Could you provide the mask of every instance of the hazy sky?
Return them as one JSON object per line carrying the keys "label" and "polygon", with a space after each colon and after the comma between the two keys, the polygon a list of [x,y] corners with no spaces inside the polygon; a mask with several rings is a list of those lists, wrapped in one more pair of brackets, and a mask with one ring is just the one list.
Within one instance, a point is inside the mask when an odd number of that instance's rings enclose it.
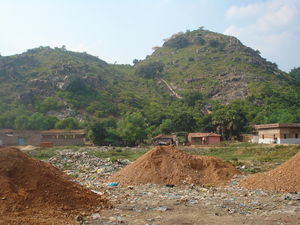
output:
{"label": "hazy sky", "polygon": [[144,59],[146,55],[151,54],[153,46],[161,46],[164,39],[177,32],[196,29],[201,26],[212,31],[235,36],[241,40],[244,44],[260,51],[263,57],[278,64],[279,68],[288,71],[292,68],[300,66],[300,0],[156,0],[0,0],[0,54],[5,55],[17,54],[32,48],[42,46],[60,47],[65,44],[68,50],[87,52],[100,58],[110,63],[132,63],[133,58]]}

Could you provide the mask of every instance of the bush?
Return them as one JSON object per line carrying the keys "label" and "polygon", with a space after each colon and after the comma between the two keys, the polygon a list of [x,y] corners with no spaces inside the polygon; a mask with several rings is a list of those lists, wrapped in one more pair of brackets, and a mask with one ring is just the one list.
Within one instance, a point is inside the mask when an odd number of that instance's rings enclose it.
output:
{"label": "bush", "polygon": [[76,119],[72,118],[65,118],[67,119],[57,121],[55,124],[55,128],[58,129],[78,129],[79,127],[79,123]]}
{"label": "bush", "polygon": [[189,39],[187,39],[183,36],[178,36],[173,38],[172,38],[164,43],[163,46],[166,47],[176,48],[178,49],[186,47],[190,44],[188,40]]}
{"label": "bush", "polygon": [[214,47],[218,47],[220,43],[216,40],[210,40],[209,43],[210,46],[216,48]]}
{"label": "bush", "polygon": [[193,44],[200,45],[204,45],[206,41],[201,37],[200,36],[196,36],[195,38],[194,36],[193,43]]}
{"label": "bush", "polygon": [[150,63],[142,65],[139,65],[136,70],[136,75],[140,76],[144,78],[152,78],[156,77],[160,75],[164,68],[164,64],[160,62],[150,62]]}

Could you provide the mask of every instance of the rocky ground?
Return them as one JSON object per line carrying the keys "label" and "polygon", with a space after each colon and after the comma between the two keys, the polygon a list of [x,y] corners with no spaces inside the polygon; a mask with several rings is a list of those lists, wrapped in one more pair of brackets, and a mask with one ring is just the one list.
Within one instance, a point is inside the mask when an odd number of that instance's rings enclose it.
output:
{"label": "rocky ground", "polygon": [[184,186],[160,185],[148,184],[150,185],[129,186],[123,187],[119,185],[114,187],[107,186],[106,178],[131,162],[127,160],[120,160],[113,162],[108,160],[104,160],[88,154],[88,151],[72,152],[72,150],[65,150],[48,160],[53,164],[60,168],[73,177],[75,181],[90,188],[97,193],[107,193],[115,209],[106,210],[90,215],[77,217],[77,221],[81,224],[134,224],[138,225],[145,224],[151,225],[164,224],[260,224],[300,224],[300,194],[294,193],[278,193],[259,190],[249,190],[241,188],[237,185],[244,175],[235,176],[227,186],[223,187],[217,187],[188,185]]}

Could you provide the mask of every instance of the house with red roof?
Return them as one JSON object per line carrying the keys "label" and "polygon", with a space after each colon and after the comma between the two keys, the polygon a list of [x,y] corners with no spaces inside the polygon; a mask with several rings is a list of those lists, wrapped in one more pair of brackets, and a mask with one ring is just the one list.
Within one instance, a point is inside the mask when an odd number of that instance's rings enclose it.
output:
{"label": "house with red roof", "polygon": [[187,138],[189,143],[189,144],[194,145],[209,145],[220,144],[221,140],[221,135],[213,133],[189,133]]}

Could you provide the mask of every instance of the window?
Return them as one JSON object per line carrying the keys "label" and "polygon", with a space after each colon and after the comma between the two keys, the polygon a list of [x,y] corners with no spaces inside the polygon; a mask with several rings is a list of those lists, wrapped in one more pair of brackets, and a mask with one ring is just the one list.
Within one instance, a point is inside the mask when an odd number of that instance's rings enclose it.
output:
{"label": "window", "polygon": [[296,132],[295,137],[296,138],[298,138],[298,134]]}
{"label": "window", "polygon": [[287,139],[287,134],[284,134],[284,139]]}

